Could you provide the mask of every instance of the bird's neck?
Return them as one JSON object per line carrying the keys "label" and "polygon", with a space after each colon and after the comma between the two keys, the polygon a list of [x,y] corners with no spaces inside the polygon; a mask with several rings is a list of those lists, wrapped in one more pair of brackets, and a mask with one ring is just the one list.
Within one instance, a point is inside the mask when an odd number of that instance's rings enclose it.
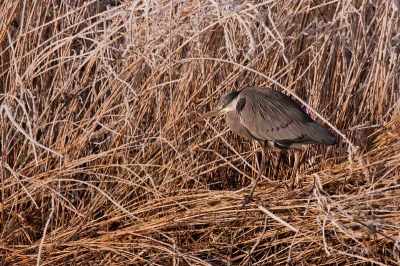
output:
{"label": "bird's neck", "polygon": [[234,111],[236,112],[236,107],[239,97],[235,97],[227,106],[226,109],[226,113]]}

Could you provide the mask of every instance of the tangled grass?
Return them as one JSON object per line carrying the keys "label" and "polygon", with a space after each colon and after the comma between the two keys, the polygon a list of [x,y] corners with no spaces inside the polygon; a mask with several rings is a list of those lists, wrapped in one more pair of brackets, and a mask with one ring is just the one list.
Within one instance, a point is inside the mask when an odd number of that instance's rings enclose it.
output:
{"label": "tangled grass", "polygon": [[[400,4],[398,0],[368,1],[229,1],[127,1],[3,0],[0,11],[0,112],[1,116],[0,261],[2,265],[309,265],[395,265],[400,263],[400,109],[399,88],[400,66]],[[270,86],[300,100],[312,117],[329,127],[337,136],[337,145],[328,148],[311,147],[304,152],[299,175],[301,186],[289,193],[282,184],[290,174],[293,155],[286,153],[279,169],[279,180],[263,181],[257,187],[253,202],[242,209],[241,204],[257,173],[259,147],[228,132],[223,118],[193,124],[195,117],[213,107],[221,94],[250,86]],[[271,177],[275,154],[270,153],[265,178]]]}

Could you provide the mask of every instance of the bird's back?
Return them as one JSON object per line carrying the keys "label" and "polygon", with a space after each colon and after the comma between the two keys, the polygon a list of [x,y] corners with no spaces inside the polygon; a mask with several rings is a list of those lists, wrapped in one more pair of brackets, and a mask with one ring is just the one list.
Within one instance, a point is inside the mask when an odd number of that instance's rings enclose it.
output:
{"label": "bird's back", "polygon": [[297,103],[287,96],[275,90],[261,87],[249,87],[239,92],[236,108],[236,114],[240,122],[248,131],[254,139],[274,141],[281,148],[299,148],[303,145],[312,144],[318,144],[333,145],[335,142],[335,136],[324,127],[307,115]]}

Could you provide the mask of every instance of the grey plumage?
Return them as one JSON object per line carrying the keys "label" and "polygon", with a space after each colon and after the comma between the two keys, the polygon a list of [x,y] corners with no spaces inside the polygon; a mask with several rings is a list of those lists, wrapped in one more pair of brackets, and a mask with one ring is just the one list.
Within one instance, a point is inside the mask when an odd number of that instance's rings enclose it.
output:
{"label": "grey plumage", "polygon": [[[196,119],[196,121],[209,117],[226,114],[226,120],[229,127],[233,132],[248,139],[258,141],[262,147],[262,157],[263,157],[258,176],[247,200],[251,198],[264,166],[264,160],[265,156],[264,149],[276,150],[289,149],[299,149],[309,144],[316,144],[331,145],[335,144],[335,136],[324,127],[315,121],[307,114],[302,109],[297,103],[287,96],[273,89],[261,87],[249,87],[239,91],[232,92],[222,96],[218,104],[214,110]],[[294,173],[297,169],[300,157],[297,152],[295,158]],[[294,179],[292,179],[292,188],[294,185]]]}
{"label": "grey plumage", "polygon": [[[333,145],[335,142],[335,136],[325,128],[315,121],[307,114],[289,97],[273,89],[258,87],[250,87],[243,90],[237,95],[236,114],[239,118],[240,122],[254,137],[253,139],[274,141],[280,148],[294,148],[309,144],[318,144]],[[231,113],[235,114],[235,110]]]}

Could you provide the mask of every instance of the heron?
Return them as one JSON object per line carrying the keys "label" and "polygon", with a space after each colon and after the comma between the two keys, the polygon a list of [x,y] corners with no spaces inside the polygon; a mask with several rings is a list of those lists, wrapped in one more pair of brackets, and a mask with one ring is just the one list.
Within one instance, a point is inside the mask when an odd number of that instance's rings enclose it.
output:
{"label": "heron", "polygon": [[259,171],[248,196],[245,199],[245,204],[251,200],[255,189],[265,167],[265,150],[278,151],[278,156],[274,165],[274,175],[276,175],[280,157],[281,150],[295,150],[295,157],[289,189],[293,190],[295,186],[295,182],[300,160],[302,148],[310,144],[335,145],[335,137],[330,131],[310,117],[296,102],[286,95],[271,88],[259,87],[247,87],[247,88],[229,93],[221,97],[215,109],[198,117],[193,121],[196,122],[211,117],[222,115],[226,115],[226,122],[231,131],[244,138],[256,141],[260,144],[262,153],[261,160],[259,164]]}

